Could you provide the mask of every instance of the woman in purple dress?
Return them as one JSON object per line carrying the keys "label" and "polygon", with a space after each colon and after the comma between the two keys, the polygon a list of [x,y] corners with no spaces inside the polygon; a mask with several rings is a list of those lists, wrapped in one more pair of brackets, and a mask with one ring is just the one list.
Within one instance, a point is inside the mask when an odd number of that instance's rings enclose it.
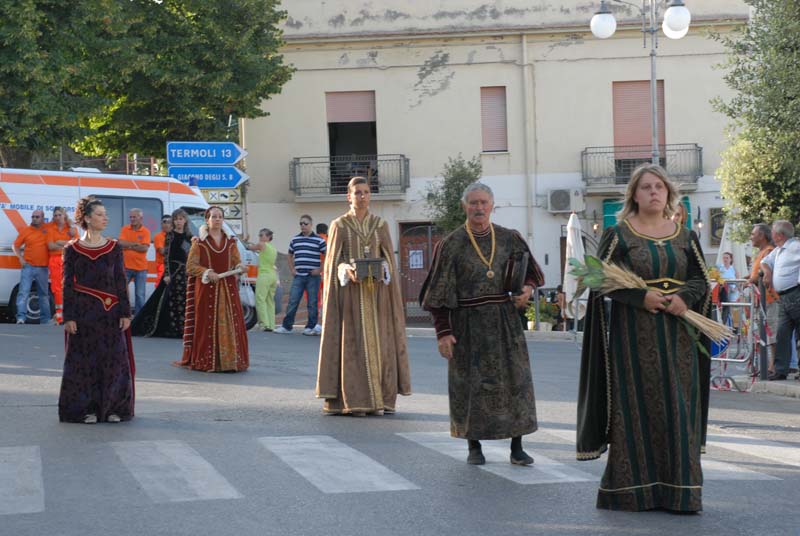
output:
{"label": "woman in purple dress", "polygon": [[64,326],[66,334],[66,352],[59,403],[59,421],[94,424],[99,421],[114,423],[131,419],[134,414],[134,363],[129,331],[131,313],[124,270],[122,250],[116,241],[101,236],[108,222],[105,208],[99,200],[89,197],[80,200],[76,209],[75,220],[86,231],[83,238],[69,243],[64,250],[63,272],[64,288]]}

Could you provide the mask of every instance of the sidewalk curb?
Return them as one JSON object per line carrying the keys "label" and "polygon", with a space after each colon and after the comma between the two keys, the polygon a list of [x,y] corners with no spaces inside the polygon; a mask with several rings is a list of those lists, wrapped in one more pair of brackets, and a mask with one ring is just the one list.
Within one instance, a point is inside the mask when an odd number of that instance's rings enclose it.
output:
{"label": "sidewalk curb", "polygon": [[[552,331],[548,332],[540,331],[524,331],[526,340],[532,341],[563,342],[581,342],[583,334],[580,332],[576,334],[572,332],[568,332]],[[435,333],[434,328],[406,327],[406,335],[409,337],[426,337],[435,338]]]}
{"label": "sidewalk curb", "polygon": [[751,385],[747,392],[762,394],[769,394],[800,399],[800,382],[793,379],[789,379],[780,381],[768,381],[758,380],[751,384],[752,378],[746,375],[736,375],[731,378],[740,386]]}

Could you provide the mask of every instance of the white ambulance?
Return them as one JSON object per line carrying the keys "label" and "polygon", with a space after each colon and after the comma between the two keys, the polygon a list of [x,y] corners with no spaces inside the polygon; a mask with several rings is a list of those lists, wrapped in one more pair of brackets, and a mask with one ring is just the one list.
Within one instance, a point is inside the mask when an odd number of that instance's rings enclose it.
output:
{"label": "white ambulance", "polygon": [[[154,237],[161,229],[161,217],[181,207],[189,214],[193,235],[203,223],[203,213],[209,205],[200,192],[171,177],[119,175],[90,172],[65,172],[0,168],[0,308],[13,319],[16,312],[16,299],[20,278],[20,264],[11,247],[20,230],[30,224],[32,212],[37,209],[45,211],[45,221],[50,221],[54,207],[62,206],[73,222],[76,203],[82,197],[92,195],[102,200],[109,216],[109,222],[104,235],[113,238],[118,237],[121,227],[128,224],[128,211],[133,208],[141,208],[144,214],[144,224]],[[39,322],[38,294],[33,289],[28,298],[26,315],[28,322]],[[149,267],[147,295],[154,289],[156,278],[155,249],[152,244],[147,254]],[[256,258],[239,240],[239,250],[252,275],[255,268]],[[257,322],[253,307],[243,306],[248,329]],[[235,236],[227,226],[226,231]]]}

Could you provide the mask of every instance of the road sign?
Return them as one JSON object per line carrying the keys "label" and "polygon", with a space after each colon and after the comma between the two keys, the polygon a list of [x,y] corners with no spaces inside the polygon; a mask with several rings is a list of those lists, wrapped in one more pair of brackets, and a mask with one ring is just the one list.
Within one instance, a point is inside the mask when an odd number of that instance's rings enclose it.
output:
{"label": "road sign", "polygon": [[243,221],[240,219],[225,219],[226,222],[234,232],[238,235],[243,235]]}
{"label": "road sign", "polygon": [[237,204],[223,204],[219,205],[223,210],[224,217],[237,219],[242,217],[242,209],[241,205]]}
{"label": "road sign", "polygon": [[193,142],[176,141],[167,143],[167,161],[169,165],[234,165],[247,155],[247,151],[243,149],[234,142]]}
{"label": "road sign", "polygon": [[197,179],[197,186],[201,189],[230,189],[238,187],[239,185],[249,179],[249,176],[239,169],[233,166],[174,166],[170,165],[168,168],[169,175],[185,183],[189,183],[191,179]]}
{"label": "road sign", "polygon": [[237,190],[212,189],[203,191],[204,196],[209,203],[237,203],[241,198],[241,193]]}

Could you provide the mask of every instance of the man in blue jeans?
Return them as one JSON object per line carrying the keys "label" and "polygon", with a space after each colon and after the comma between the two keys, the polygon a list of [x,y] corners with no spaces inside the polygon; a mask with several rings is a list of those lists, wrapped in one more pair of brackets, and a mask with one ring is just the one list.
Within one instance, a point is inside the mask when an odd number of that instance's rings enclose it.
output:
{"label": "man in blue jeans", "polygon": [[304,292],[307,292],[308,320],[303,335],[319,335],[322,329],[316,329],[318,314],[318,295],[321,275],[321,266],[320,255],[326,253],[326,243],[324,239],[312,231],[312,219],[309,215],[305,214],[300,217],[300,226],[301,232],[290,240],[288,252],[288,260],[289,268],[294,276],[291,288],[286,314],[281,325],[274,332],[283,334],[292,332],[296,312]]}
{"label": "man in blue jeans", "polygon": [[40,311],[40,324],[48,324],[51,320],[49,302],[49,270],[48,266],[49,258],[48,242],[44,220],[44,212],[40,210],[34,210],[31,217],[31,224],[22,230],[12,246],[12,250],[18,258],[21,265],[21,276],[16,299],[16,324],[24,324],[27,312],[28,297],[34,280],[38,288],[38,299]]}
{"label": "man in blue jeans", "polygon": [[143,225],[143,211],[138,208],[134,208],[129,211],[130,225],[121,228],[118,243],[122,248],[127,282],[134,281],[135,299],[134,315],[143,308],[145,303],[148,268],[147,254],[151,241],[151,237],[149,229]]}

